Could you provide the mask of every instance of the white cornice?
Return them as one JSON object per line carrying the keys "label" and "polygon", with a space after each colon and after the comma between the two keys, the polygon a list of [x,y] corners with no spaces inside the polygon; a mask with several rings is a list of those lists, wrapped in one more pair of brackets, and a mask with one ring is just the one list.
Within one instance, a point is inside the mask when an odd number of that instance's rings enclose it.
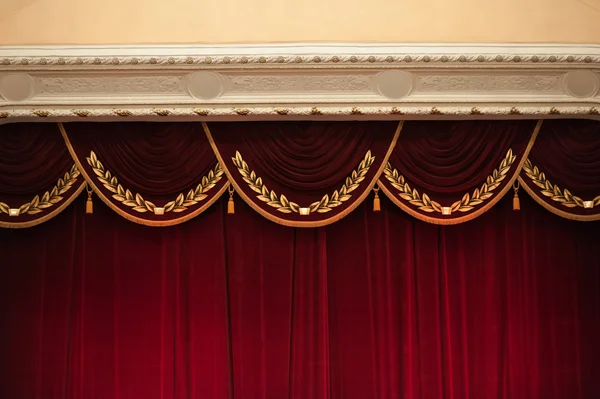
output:
{"label": "white cornice", "polygon": [[0,122],[38,120],[177,119],[288,119],[296,117],[339,119],[520,117],[525,118],[556,117],[579,117],[600,118],[600,45],[303,45],[298,45],[83,47],[0,47]]}

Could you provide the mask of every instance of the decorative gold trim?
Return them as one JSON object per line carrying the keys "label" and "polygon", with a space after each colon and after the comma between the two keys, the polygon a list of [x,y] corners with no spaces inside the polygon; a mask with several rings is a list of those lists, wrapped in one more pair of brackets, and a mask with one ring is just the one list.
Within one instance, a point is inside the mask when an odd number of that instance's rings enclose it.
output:
{"label": "decorative gold trim", "polygon": [[[379,186],[389,199],[404,211],[418,219],[429,223],[443,225],[450,225],[463,223],[471,220],[483,214],[499,201],[508,191],[518,176],[542,126],[543,120],[538,120],[528,144],[516,169],[513,175],[509,181],[496,196],[485,196],[489,201],[481,207],[474,211],[466,215],[454,218],[443,219],[425,215],[410,207],[404,203],[381,182]],[[512,159],[510,162],[511,165],[517,157],[509,151],[499,167],[488,178],[481,188],[475,190],[472,196],[465,194],[461,200],[456,202],[452,206],[451,211],[460,209],[462,205],[465,213],[472,209],[465,209],[470,206],[479,205],[478,200],[482,200],[482,188],[487,184],[487,189],[485,194],[489,193],[490,177],[494,180],[494,174],[500,175],[500,171],[504,162],[508,163],[508,159]],[[439,211],[433,208],[433,203],[428,196],[427,198],[431,203],[425,204],[422,197],[419,197],[423,205],[415,203],[412,205],[419,206],[428,206],[434,209],[425,212],[438,212],[443,214],[444,208],[436,202],[436,206],[442,207]],[[501,180],[504,180],[508,171],[507,169]],[[390,179],[386,174],[386,179]],[[474,196],[476,200],[472,202]],[[468,198],[464,204],[465,198]],[[457,206],[458,208],[452,209]]]}
{"label": "decorative gold trim", "polygon": [[95,152],[91,150],[90,157],[86,157],[87,162],[92,168],[97,177],[106,189],[114,193],[112,197],[123,204],[123,205],[131,207],[134,211],[142,213],[150,211],[150,212],[154,212],[155,204],[149,201],[146,201],[138,192],[134,196],[129,189],[125,190],[118,180],[116,176],[112,176],[111,172],[105,169],[102,163],[97,158]]}
{"label": "decorative gold trim", "polygon": [[350,192],[354,191],[364,179],[375,159],[369,149],[357,169],[353,171],[339,190],[335,190],[330,198],[328,194],[325,194],[320,201],[313,202],[308,209],[308,213],[300,213],[301,208],[297,203],[290,201],[282,193],[279,197],[273,190],[269,191],[266,186],[253,170],[251,171],[248,165],[243,159],[238,150],[232,160],[245,181],[251,189],[260,194],[256,197],[281,213],[291,213],[308,214],[313,212],[322,213],[327,213],[351,198]]}
{"label": "decorative gold trim", "polygon": [[389,147],[377,172],[363,193],[352,203],[345,209],[336,215],[320,221],[291,221],[276,216],[266,211],[252,200],[241,188],[236,182],[224,161],[218,149],[207,124],[203,121],[202,123],[206,136],[210,143],[216,156],[231,184],[240,197],[252,208],[264,217],[271,221],[285,226],[306,228],[326,226],[342,219],[359,206],[367,197],[377,182],[395,146],[405,121],[400,121],[395,132]]}
{"label": "decorative gold trim", "polygon": [[[584,208],[584,201],[579,197],[574,195],[567,189],[562,189],[556,185],[554,185],[548,180],[543,172],[541,172],[537,166],[533,165],[531,161],[527,159],[524,165],[523,170],[527,176],[531,179],[534,184],[542,189],[540,192],[545,196],[550,198],[552,200],[558,202],[563,206],[571,208],[580,207]],[[592,200],[594,206],[600,205],[600,194]]]}
{"label": "decorative gold trim", "polygon": [[158,221],[145,219],[134,216],[129,213],[124,211],[117,206],[108,198],[104,194],[98,187],[83,167],[69,139],[65,129],[62,123],[58,123],[59,128],[64,139],[67,147],[75,163],[86,181],[94,191],[99,198],[110,208],[118,214],[128,220],[139,224],[154,227],[162,227],[171,226],[186,222],[202,213],[216,201],[217,201],[229,186],[229,182],[225,183],[214,196],[197,209],[189,213],[182,217],[168,220],[162,220]]}
{"label": "decorative gold trim", "polygon": [[[61,202],[64,198],[62,195],[69,191],[76,182],[80,172],[75,163],[64,176],[58,179],[57,183],[51,190],[44,193],[41,198],[37,195],[30,201],[17,208],[18,214],[10,216],[20,216],[24,214],[32,215],[42,213],[46,209],[50,208]],[[82,191],[84,184],[82,183],[77,189],[74,194],[66,199],[62,204],[46,215],[37,219],[25,222],[4,222],[0,221],[0,227],[5,228],[25,228],[34,226],[42,223],[52,218],[64,210]],[[10,207],[5,202],[0,202],[0,213],[9,214]]]}
{"label": "decorative gold trim", "polygon": [[[106,189],[114,193],[112,197],[126,206],[130,207],[137,212],[144,213],[149,211],[154,212],[156,208],[155,204],[146,200],[137,192],[134,196],[129,189],[125,189],[118,181],[117,177],[112,175],[110,171],[105,170],[104,166],[98,159],[94,151],[91,151],[90,156],[86,158],[97,177],[103,184]],[[218,162],[215,168],[202,178],[201,182],[195,189],[191,189],[186,196],[181,192],[175,200],[167,203],[162,207],[163,213],[174,212],[178,213],[188,210],[188,207],[196,204],[208,197],[205,193],[212,189],[224,174]]]}
{"label": "decorative gold trim", "polygon": [[[443,214],[450,214],[456,211],[465,213],[474,209],[474,207],[481,204],[486,200],[493,196],[493,192],[505,178],[512,165],[516,158],[510,148],[498,168],[494,170],[492,174],[488,176],[486,181],[480,188],[476,188],[472,194],[465,193],[461,200],[455,202],[449,207],[443,207],[438,202],[431,200],[429,196],[424,192],[421,197],[417,190],[411,188],[402,175],[398,173],[397,169],[393,169],[389,161],[383,173],[392,186],[400,192],[399,196],[420,210],[426,212],[435,212]],[[445,212],[444,208],[449,208],[449,212]]]}
{"label": "decorative gold trim", "polygon": [[[546,177],[544,173],[542,172],[527,159],[525,166],[523,168],[527,177],[537,186],[542,189],[541,193],[545,196],[559,203],[568,208],[583,207],[585,202],[579,197],[575,196],[567,189],[562,190],[557,185],[553,185]],[[529,185],[522,176],[519,176],[519,181],[527,193],[539,204],[549,211],[557,215],[567,219],[579,221],[596,221],[600,220],[600,212],[592,215],[578,215],[565,211],[553,206],[541,197]],[[600,195],[592,199],[594,207],[600,205]]]}
{"label": "decorative gold trim", "polygon": [[[63,198],[61,195],[67,192],[74,184],[80,174],[75,164],[64,175],[64,176],[58,179],[57,183],[50,191],[46,191],[41,198],[37,194],[31,201],[19,206],[17,215],[10,215],[13,216],[19,216],[25,214],[33,215],[34,214],[42,213],[44,209],[49,208],[60,202]],[[0,202],[0,214],[3,213],[9,214],[10,207],[5,202]]]}
{"label": "decorative gold trim", "polygon": [[397,169],[393,169],[389,162],[385,165],[384,174],[390,184],[400,192],[400,197],[408,201],[419,209],[426,212],[432,212],[436,211],[442,213],[442,207],[437,201],[432,201],[426,193],[421,196],[416,189],[412,189],[409,184],[405,181],[404,177],[398,173]]}
{"label": "decorative gold trim", "polygon": [[[276,108],[261,104],[245,109],[249,111],[248,115],[240,115],[236,113],[234,108],[229,108],[225,106],[202,110],[194,109],[180,104],[176,104],[164,109],[170,114],[163,117],[173,121],[188,120],[188,117],[201,117],[210,116],[211,120],[252,120],[263,117],[270,120],[275,116],[279,120],[293,116],[303,117],[322,116],[339,120],[387,120],[389,116],[407,116],[422,119],[423,115],[428,115],[427,120],[436,120],[440,116],[442,120],[447,120],[446,116],[457,117],[468,119],[479,118],[484,115],[495,118],[511,117],[517,115],[522,116],[526,119],[548,114],[549,108],[545,107],[538,108],[522,103],[519,108],[511,108],[507,105],[478,105],[479,114],[473,115],[471,106],[458,106],[454,104],[448,104],[436,105],[442,115],[430,115],[430,107],[413,105],[402,108],[370,104],[354,107],[326,104],[318,108],[296,105],[286,110],[289,112],[283,116]],[[49,113],[49,118],[54,122],[69,121],[76,116],[80,118],[86,117],[91,121],[115,118],[115,109],[108,107],[83,108],[79,110],[67,109],[55,107],[49,105],[47,109]],[[597,109],[582,105],[571,105],[557,104],[561,116],[586,117],[591,120],[596,120],[599,113]],[[0,124],[7,122],[2,118],[7,118],[13,122],[29,121],[33,115],[33,109],[20,108],[10,110],[11,112],[0,112]],[[137,106],[120,110],[124,112],[123,117],[140,118],[156,118],[155,108],[143,108]],[[361,115],[351,113],[353,108],[357,108]]]}

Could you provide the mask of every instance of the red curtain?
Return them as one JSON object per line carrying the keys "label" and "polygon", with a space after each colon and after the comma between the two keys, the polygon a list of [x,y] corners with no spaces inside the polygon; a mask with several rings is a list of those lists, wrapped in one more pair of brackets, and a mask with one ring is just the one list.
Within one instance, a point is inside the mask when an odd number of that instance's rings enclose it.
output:
{"label": "red curtain", "polygon": [[521,175],[521,181],[525,189],[535,198],[537,202],[551,211],[565,217],[577,220],[588,221],[600,220],[600,122],[587,120],[553,120],[545,122]]}
{"label": "red curtain", "polygon": [[[74,166],[73,160],[65,149],[64,142],[56,125],[50,124],[23,123],[2,125],[0,131],[0,227],[27,227],[40,223],[44,220],[60,212],[60,208],[67,205],[81,191],[84,180]],[[20,209],[18,216],[10,216],[9,209]]]}
{"label": "red curtain", "polygon": [[65,130],[81,162],[86,165],[85,157],[89,157],[91,150],[95,152],[106,168],[117,173],[124,186],[129,187],[132,191],[144,193],[153,201],[167,201],[180,192],[193,187],[198,183],[199,178],[213,168],[217,161],[205,137],[200,124],[196,123],[117,123],[103,124],[77,123],[65,124]]}
{"label": "red curtain", "polygon": [[401,173],[411,185],[442,200],[451,201],[460,199],[464,193],[481,185],[489,174],[500,165],[508,149],[512,149],[515,155],[522,155],[532,135],[536,121],[485,121],[473,121],[433,121],[407,122],[404,127],[390,160],[391,165]]}
{"label": "red curtain", "polygon": [[[103,124],[73,123],[62,126],[65,142],[89,183],[98,195],[117,212],[129,220],[142,224],[156,226],[172,225],[193,218],[214,202],[226,188],[227,181],[220,168],[200,123],[117,123]],[[92,165],[92,153],[100,164]],[[155,207],[162,208],[162,212],[155,213]]]}
{"label": "red curtain", "polygon": [[534,146],[529,157],[533,165],[538,166],[553,183],[563,188],[566,187],[578,195],[585,198],[592,198],[600,194],[600,125],[597,121],[587,120],[551,120],[546,121]]}
{"label": "red curtain", "polygon": [[[281,223],[296,226],[303,223],[312,227],[333,222],[342,217],[365,197],[373,186],[397,138],[398,122],[383,121],[351,122],[311,122],[274,123],[270,122],[234,123],[214,123],[207,125],[208,134],[214,143],[213,148],[220,158],[239,194],[266,217]],[[239,170],[240,163],[245,163],[248,169],[244,174]],[[299,208],[310,208],[310,213],[305,215],[299,212]],[[281,200],[281,195],[296,206],[290,205]],[[233,160],[239,156],[241,161]]]}
{"label": "red curtain", "polygon": [[0,229],[1,260],[0,275],[0,396],[7,398],[142,398],[146,399],[215,398],[329,398],[352,399],[375,398],[600,398],[597,361],[600,357],[600,251],[596,248],[599,224],[571,222],[552,215],[522,195],[522,212],[514,212],[509,196],[479,218],[457,226],[438,226],[416,221],[382,197],[382,212],[373,213],[369,200],[341,221],[323,228],[295,229],[269,222],[238,200],[235,215],[226,215],[226,197],[197,218],[181,225],[157,229],[130,223],[99,203],[93,215],[84,215],[85,197],[45,224],[24,231]]}

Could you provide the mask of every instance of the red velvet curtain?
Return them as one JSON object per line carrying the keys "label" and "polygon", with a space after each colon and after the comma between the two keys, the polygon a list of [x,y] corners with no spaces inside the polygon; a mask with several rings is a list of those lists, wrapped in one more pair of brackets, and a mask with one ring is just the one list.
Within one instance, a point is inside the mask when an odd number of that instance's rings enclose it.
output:
{"label": "red velvet curtain", "polygon": [[537,121],[485,121],[469,121],[432,121],[406,122],[395,149],[390,158],[391,165],[399,170],[411,185],[442,200],[450,201],[460,199],[464,193],[482,184],[493,170],[498,167],[505,156],[508,149],[512,149],[515,155],[521,155],[528,144]]}
{"label": "red velvet curtain", "polygon": [[7,398],[238,398],[327,398],[352,399],[375,398],[600,398],[597,362],[600,356],[600,251],[596,248],[599,224],[570,222],[551,214],[524,197],[521,212],[513,212],[509,196],[478,219],[457,226],[438,226],[416,221],[382,197],[382,212],[374,213],[367,202],[342,220],[325,228],[295,229],[271,223],[237,200],[235,215],[226,215],[226,198],[189,223],[158,229],[132,224],[98,203],[94,215],[84,215],[85,197],[48,223],[24,231],[0,229],[1,256],[0,279],[0,396]]}
{"label": "red velvet curtain", "polygon": [[[399,127],[398,122],[382,121],[324,123],[311,121],[282,123],[259,122],[243,124],[237,123],[212,123],[207,126],[214,144],[214,150],[222,159],[222,164],[228,171],[239,194],[267,217],[277,222],[297,226],[301,222],[313,227],[321,223],[331,223],[342,217],[365,196],[375,184],[379,171],[390,153]],[[233,158],[237,157],[236,152],[248,166],[247,177],[242,173]],[[281,195],[296,206],[280,204]],[[297,208],[310,208],[310,214],[300,214]],[[254,182],[259,179],[262,187],[255,183],[252,188],[247,180]],[[373,158],[370,162],[366,162],[367,153]],[[332,204],[318,209],[319,202],[324,205]],[[269,190],[261,191],[265,187]]]}
{"label": "red velvet curtain", "polygon": [[198,182],[199,178],[213,168],[217,162],[199,123],[149,123],[117,123],[103,124],[77,123],[65,124],[65,130],[81,161],[86,164],[85,157],[89,156],[91,149],[95,152],[106,168],[117,173],[122,184],[135,192],[141,192],[154,201],[167,201],[180,192],[194,187]]}
{"label": "red velvet curtain", "polygon": [[[69,203],[73,196],[78,194],[84,181],[77,170],[73,168],[74,162],[66,150],[58,128],[55,124],[22,123],[24,124],[9,124],[0,126],[0,227],[25,227],[36,224],[58,212],[60,207]],[[9,215],[9,208],[22,208],[17,218]]]}
{"label": "red velvet curtain", "polygon": [[529,156],[529,163],[525,166],[521,175],[521,180],[524,186],[539,203],[553,212],[568,218],[587,221],[600,220],[600,122],[587,120],[553,120],[545,123],[536,142]]}
{"label": "red velvet curtain", "polygon": [[567,188],[581,197],[591,199],[600,194],[600,122],[588,120],[553,120],[545,122],[536,143],[531,152],[529,157],[533,165],[538,166],[552,182],[562,188]]}
{"label": "red velvet curtain", "polygon": [[[194,217],[215,201],[225,189],[227,180],[218,166],[217,160],[199,123],[115,123],[103,124],[74,123],[63,125],[64,140],[96,193],[117,212],[132,221],[143,224],[156,226],[173,225]],[[94,153],[103,169],[95,168],[89,163]],[[162,208],[163,212],[154,213],[154,207]],[[99,176],[106,177],[108,173],[108,180],[101,180]]]}

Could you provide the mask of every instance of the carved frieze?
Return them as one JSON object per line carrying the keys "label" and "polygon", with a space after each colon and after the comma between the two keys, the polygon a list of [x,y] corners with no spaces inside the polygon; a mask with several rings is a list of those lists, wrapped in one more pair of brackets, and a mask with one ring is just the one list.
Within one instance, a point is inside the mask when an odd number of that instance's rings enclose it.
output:
{"label": "carved frieze", "polygon": [[54,95],[63,94],[67,95],[76,94],[100,94],[109,93],[117,95],[146,94],[183,94],[184,90],[182,82],[183,76],[165,75],[138,75],[134,74],[126,76],[116,73],[108,73],[103,76],[85,75],[80,75],[70,76],[66,74],[61,74],[58,76],[45,76],[37,77],[39,91],[39,95]]}
{"label": "carved frieze", "polygon": [[179,120],[194,119],[288,119],[292,117],[357,119],[382,118],[444,118],[451,116],[482,119],[487,116],[530,118],[580,116],[600,119],[600,45],[475,45],[356,45],[205,46],[80,47],[76,48],[50,47],[0,48],[0,123],[31,120],[97,120],[137,118]]}
{"label": "carved frieze", "polygon": [[418,81],[417,90],[425,92],[466,92],[470,91],[483,92],[500,92],[504,91],[519,92],[539,92],[556,91],[560,89],[561,75],[556,74],[542,75],[508,75],[502,74],[496,75],[490,74],[468,74],[452,75],[447,73],[443,74],[420,75]]}
{"label": "carved frieze", "polygon": [[283,75],[242,75],[230,76],[231,84],[231,90],[238,92],[291,92],[296,93],[320,91],[323,92],[340,92],[373,91],[369,88],[370,76],[365,74],[343,74],[335,75],[327,74]]}

